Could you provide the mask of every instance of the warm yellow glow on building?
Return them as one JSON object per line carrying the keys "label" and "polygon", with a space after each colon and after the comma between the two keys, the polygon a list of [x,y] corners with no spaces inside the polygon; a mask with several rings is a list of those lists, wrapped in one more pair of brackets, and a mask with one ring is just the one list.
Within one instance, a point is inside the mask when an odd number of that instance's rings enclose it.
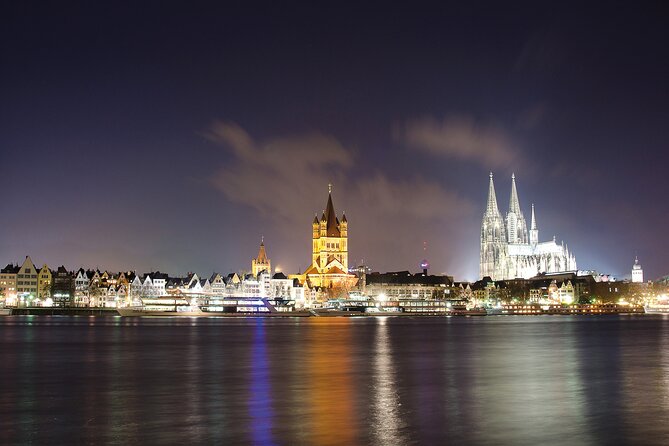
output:
{"label": "warm yellow glow on building", "polygon": [[264,244],[264,236],[261,240],[259,251],[257,258],[252,259],[252,273],[254,277],[258,277],[261,272],[265,271],[271,275],[271,264],[270,260],[267,256]]}
{"label": "warm yellow glow on building", "polygon": [[37,297],[40,299],[45,299],[50,297],[51,295],[52,273],[48,266],[45,263],[38,273],[38,292]]}
{"label": "warm yellow glow on building", "polygon": [[327,204],[320,221],[316,215],[312,223],[312,264],[299,278],[301,282],[312,288],[316,287],[331,288],[351,288],[357,283],[357,276],[348,273],[348,222],[346,217],[343,213],[341,221],[337,218],[333,204],[330,185]]}

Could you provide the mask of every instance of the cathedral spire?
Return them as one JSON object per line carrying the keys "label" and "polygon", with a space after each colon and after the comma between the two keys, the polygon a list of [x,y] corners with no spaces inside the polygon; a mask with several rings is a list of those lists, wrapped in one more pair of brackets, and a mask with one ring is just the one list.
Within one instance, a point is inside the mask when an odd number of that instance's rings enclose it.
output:
{"label": "cathedral spire", "polygon": [[528,234],[526,222],[520,208],[514,173],[512,176],[512,185],[508,212],[506,218],[507,239],[509,243],[518,244],[523,244],[528,242]]}
{"label": "cathedral spire", "polygon": [[489,177],[490,178],[489,183],[489,189],[487,205],[486,212],[486,216],[490,216],[499,215],[499,210],[497,204],[492,172],[490,172]]}
{"label": "cathedral spire", "polygon": [[512,184],[510,200],[509,207],[509,212],[512,212],[519,216],[521,215],[520,206],[516,187],[515,176],[515,172],[512,176]]}
{"label": "cathedral spire", "polygon": [[535,213],[534,204],[532,204],[532,208],[531,223],[531,227],[529,233],[529,240],[531,245],[537,245],[538,243],[538,231],[535,217]]}
{"label": "cathedral spire", "polygon": [[506,245],[506,237],[505,224],[497,205],[496,197],[492,173],[490,173],[488,199],[486,210],[482,220],[481,231],[481,240],[480,277],[490,277],[494,280],[500,280],[506,274],[503,270],[505,266],[501,266],[500,258],[505,251]]}
{"label": "cathedral spire", "polygon": [[327,224],[327,237],[339,237],[340,235],[339,223],[337,219],[333,204],[331,195],[332,189],[332,184],[328,184],[328,200],[324,214]]}
{"label": "cathedral spire", "polygon": [[534,204],[532,202],[531,209],[531,230],[535,230],[537,229],[536,225],[535,212],[534,208]]}

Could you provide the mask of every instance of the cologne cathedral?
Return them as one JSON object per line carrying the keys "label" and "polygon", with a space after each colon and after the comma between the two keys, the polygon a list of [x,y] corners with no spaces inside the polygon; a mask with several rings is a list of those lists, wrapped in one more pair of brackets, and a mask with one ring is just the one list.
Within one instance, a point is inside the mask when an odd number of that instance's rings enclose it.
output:
{"label": "cologne cathedral", "polygon": [[555,236],[551,241],[539,242],[538,230],[535,217],[534,206],[532,204],[531,221],[529,229],[520,207],[515,181],[515,175],[512,175],[512,184],[509,208],[505,219],[498,209],[492,173],[491,173],[486,211],[483,217],[481,231],[480,266],[480,277],[489,277],[494,280],[507,280],[517,278],[530,278],[541,273],[553,273],[577,270],[575,257],[564,244],[556,244]]}

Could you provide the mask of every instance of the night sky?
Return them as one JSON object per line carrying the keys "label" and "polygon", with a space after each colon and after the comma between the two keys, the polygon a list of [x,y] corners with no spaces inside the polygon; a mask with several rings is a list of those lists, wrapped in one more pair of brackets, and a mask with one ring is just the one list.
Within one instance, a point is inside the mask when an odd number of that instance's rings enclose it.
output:
{"label": "night sky", "polygon": [[580,267],[625,277],[638,254],[648,280],[669,274],[666,198],[669,192],[669,14],[662,2],[621,6],[537,2],[488,5],[469,2],[406,5],[325,3],[185,2],[14,2],[0,5],[0,180],[1,184],[0,261],[3,265],[29,255],[39,264],[164,271],[174,274],[248,270],[263,235],[272,264],[288,274],[304,270],[310,263],[311,219],[325,207],[329,182],[338,215],[344,210],[349,221],[350,265],[363,261],[376,271],[416,270],[425,255],[433,273],[446,273],[462,280],[478,278],[480,222],[485,208],[489,171],[494,172],[500,211],[508,210],[511,176],[515,171],[522,209],[529,223],[530,203],[535,203],[540,240],[565,240]]}

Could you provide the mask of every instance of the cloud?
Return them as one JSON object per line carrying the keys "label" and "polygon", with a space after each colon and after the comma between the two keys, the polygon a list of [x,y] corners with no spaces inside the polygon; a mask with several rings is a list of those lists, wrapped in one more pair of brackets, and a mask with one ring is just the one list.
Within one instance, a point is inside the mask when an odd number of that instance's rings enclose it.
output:
{"label": "cloud", "polygon": [[372,178],[361,181],[357,184],[356,190],[361,202],[376,215],[389,217],[410,216],[416,219],[431,219],[440,220],[460,214],[467,214],[474,209],[472,205],[453,192],[445,190],[436,183],[420,178],[404,181],[390,181],[385,175],[378,174]]}
{"label": "cloud", "polygon": [[[235,123],[217,121],[204,134],[208,139],[224,146],[230,154],[209,181],[212,186],[224,194],[229,201],[248,206],[272,221],[272,227],[279,231],[275,236],[294,240],[309,237],[313,212],[322,212],[327,196],[327,183],[333,183],[333,198],[338,215],[345,211],[350,223],[351,265],[364,258],[379,270],[412,268],[422,254],[422,241],[429,237],[437,247],[444,238],[461,239],[458,233],[460,219],[472,217],[475,206],[454,192],[445,189],[437,182],[410,173],[405,179],[390,179],[379,167],[362,175],[354,167],[360,164],[355,151],[345,146],[334,137],[317,132],[301,135],[257,140]],[[282,266],[289,271],[304,265],[309,253],[295,252],[294,245],[289,253],[279,257]],[[432,264],[442,264],[441,270],[447,269],[446,258],[450,256],[440,250]],[[296,259],[287,259],[287,255],[295,255]]]}
{"label": "cloud", "polygon": [[499,126],[477,122],[471,116],[457,115],[452,115],[440,120],[430,117],[425,117],[409,121],[395,130],[395,137],[410,147],[419,150],[435,155],[476,163],[486,168],[505,168],[513,164],[518,164],[519,158],[517,148],[509,135]]}
{"label": "cloud", "polygon": [[350,151],[346,149],[334,138],[318,133],[314,133],[292,137],[278,138],[257,142],[243,129],[236,124],[218,121],[214,123],[211,128],[205,135],[209,140],[223,144],[231,150],[233,156],[227,159],[229,164],[222,166],[210,180],[211,184],[226,195],[229,200],[251,206],[264,214],[270,214],[286,222],[292,222],[296,214],[304,218],[304,203],[312,202],[315,196],[321,196],[328,182],[339,183],[343,177],[343,170],[352,167],[353,159]]}

